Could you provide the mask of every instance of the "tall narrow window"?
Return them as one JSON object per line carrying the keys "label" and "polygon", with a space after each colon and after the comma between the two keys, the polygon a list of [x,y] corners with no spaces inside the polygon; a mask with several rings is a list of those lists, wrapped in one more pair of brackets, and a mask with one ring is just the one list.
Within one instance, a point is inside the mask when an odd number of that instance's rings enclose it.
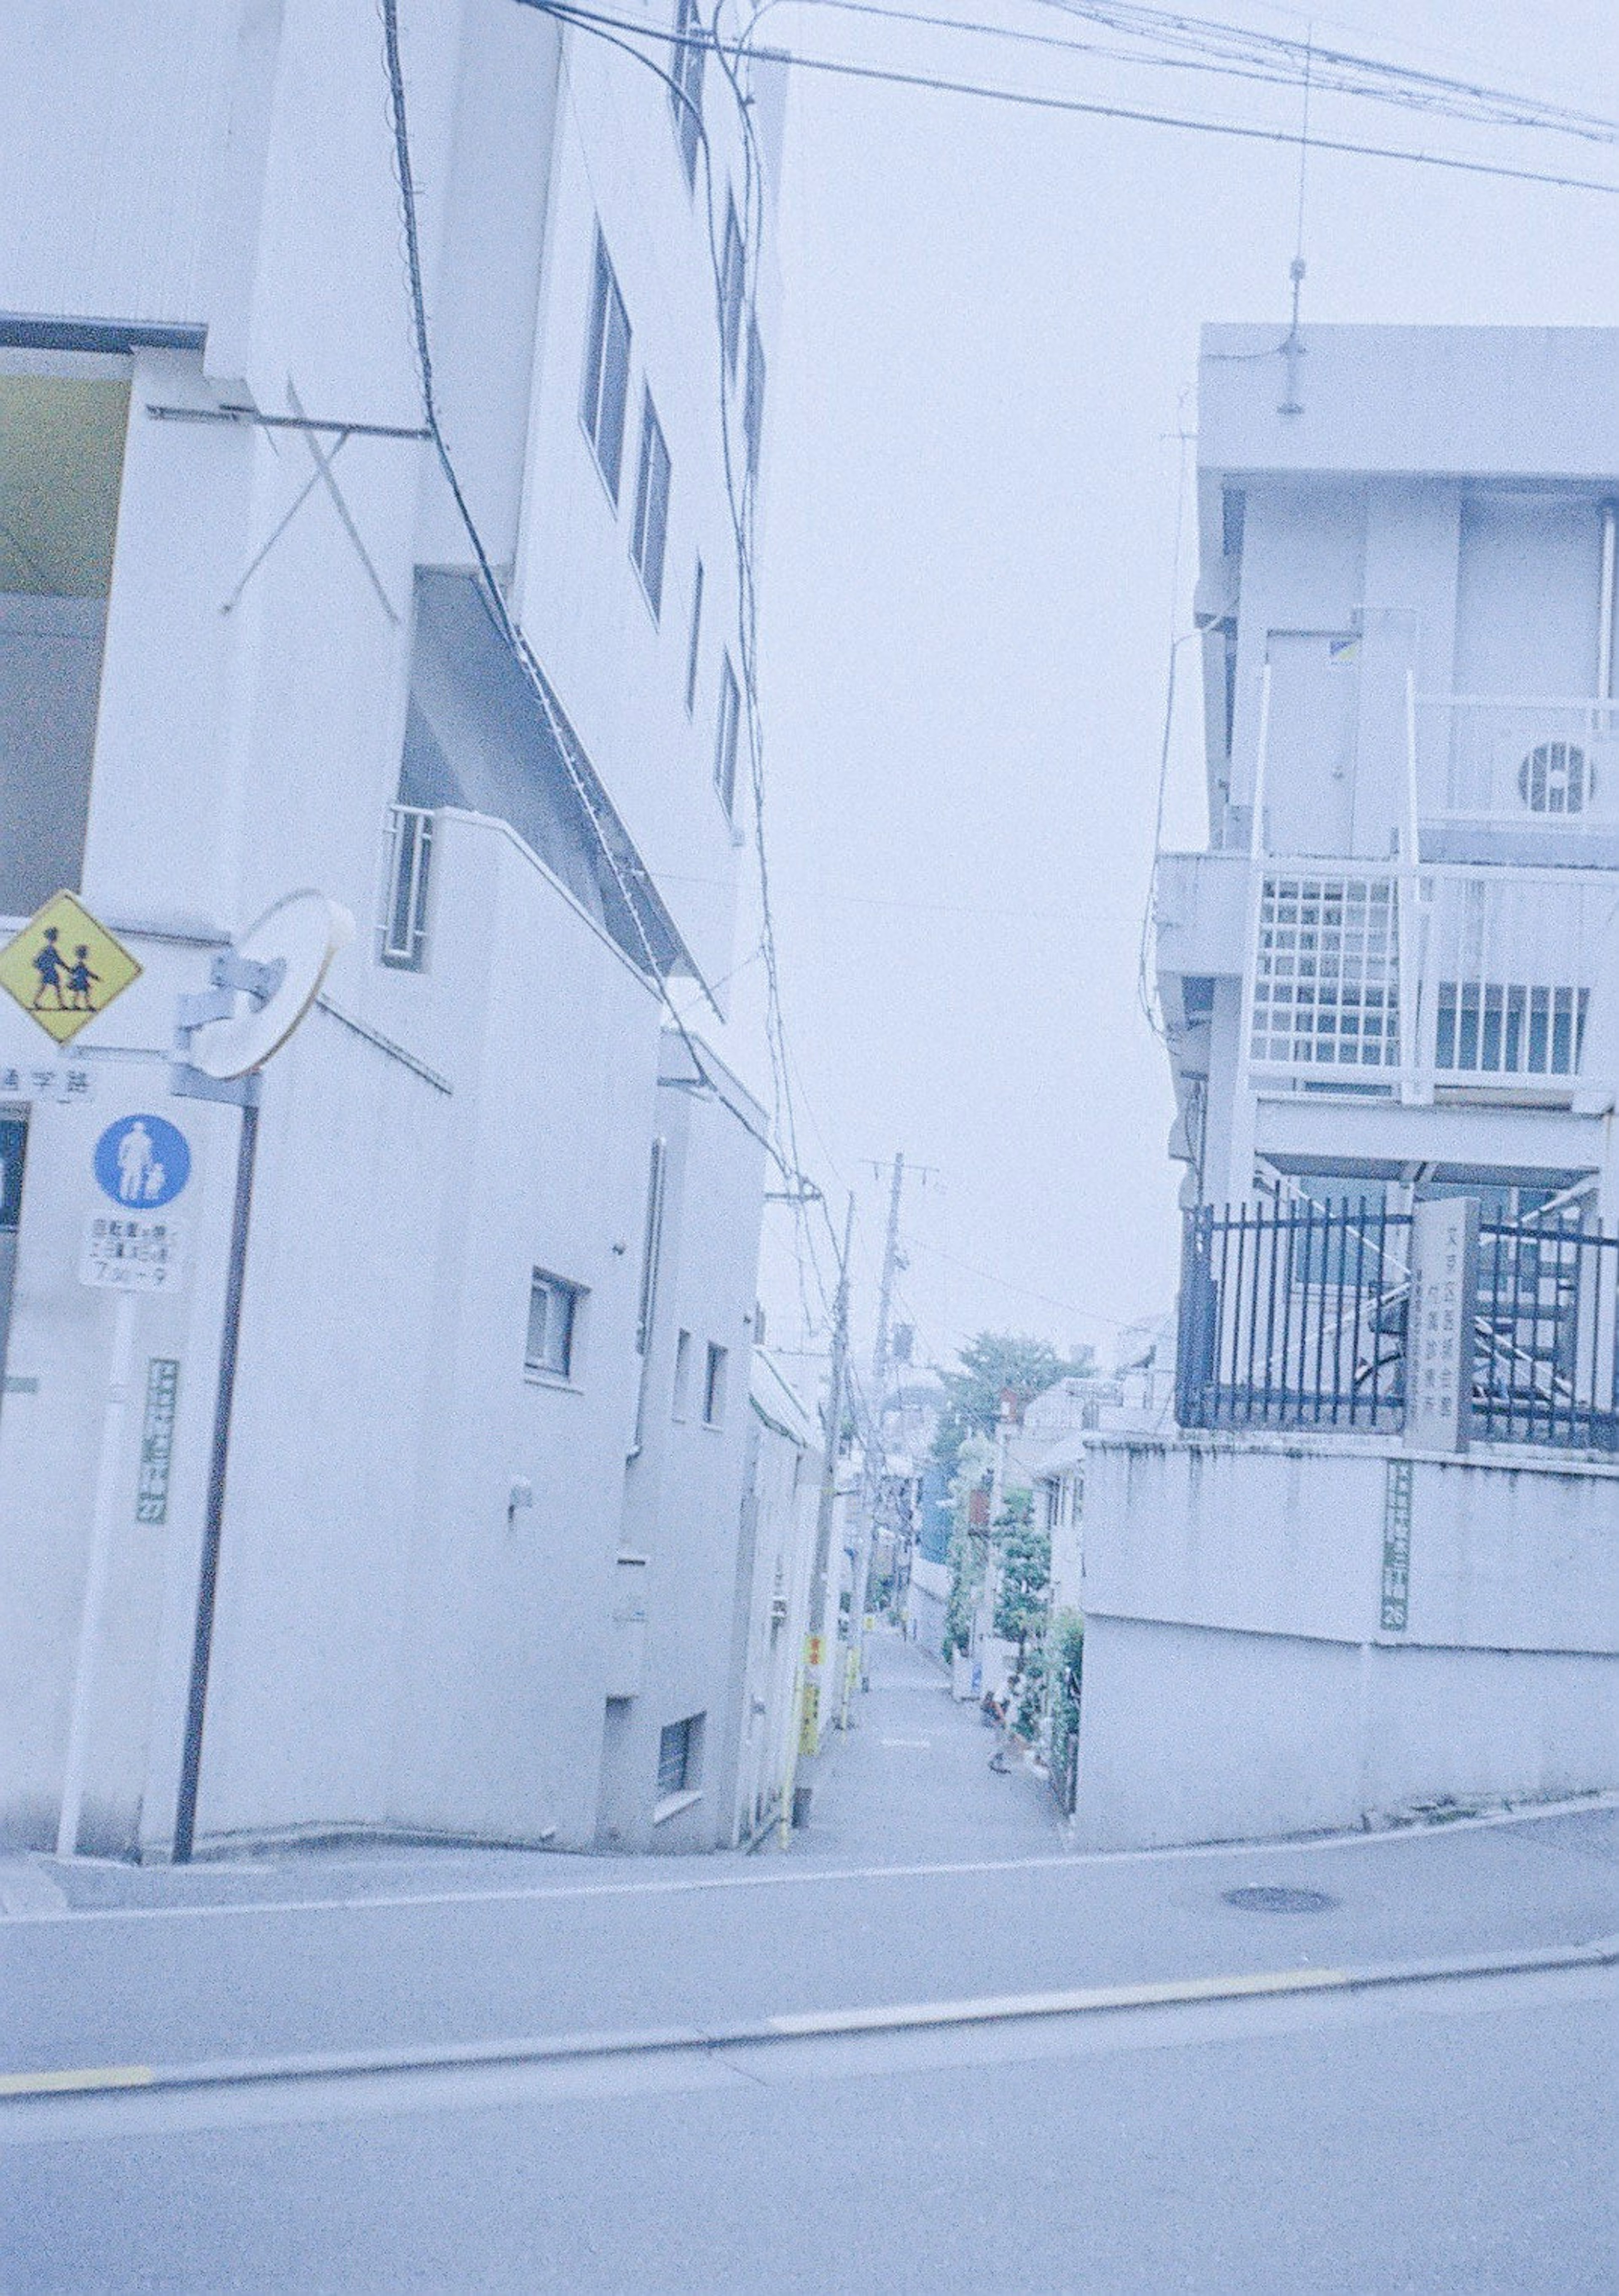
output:
{"label": "tall narrow window", "polygon": [[715,784],[727,815],[733,815],[740,709],[740,691],[728,653],[723,659],[715,767]]}
{"label": "tall narrow window", "polygon": [[650,391],[643,393],[642,425],[631,552],[655,618],[660,615],[670,485],[670,458]]}
{"label": "tall narrow window", "polygon": [[601,234],[598,229],[580,415],[612,500],[617,502],[626,423],[631,333],[626,308]]}
{"label": "tall narrow window", "polygon": [[696,562],[692,595],[690,637],[685,693],[685,707],[688,716],[693,713],[699,664],[699,652],[705,578],[704,565],[699,556]]}
{"label": "tall narrow window", "polygon": [[702,135],[701,94],[705,60],[704,32],[697,0],[677,0],[675,49],[670,69],[670,102],[687,185],[694,185],[699,150]]}
{"label": "tall narrow window", "polygon": [[715,1428],[722,1426],[724,1419],[728,1361],[728,1349],[711,1342],[707,1349],[703,1411],[702,1415],[705,1425]]}
{"label": "tall narrow window", "polygon": [[737,368],[746,286],[746,264],[744,246],[733,201],[728,199],[722,266],[720,301],[723,348],[727,371],[734,377]]}
{"label": "tall narrow window", "polygon": [[756,474],[761,451],[765,385],[765,360],[756,323],[750,322],[748,332],[743,420],[748,473]]}
{"label": "tall narrow window", "polygon": [[659,1136],[651,1144],[643,1249],[642,1281],[636,1327],[636,1352],[644,1357],[650,1348],[656,1310],[665,1187],[666,1142]]}
{"label": "tall narrow window", "polygon": [[692,1340],[689,1330],[677,1330],[673,1384],[672,1415],[675,1420],[683,1421],[689,1415]]}

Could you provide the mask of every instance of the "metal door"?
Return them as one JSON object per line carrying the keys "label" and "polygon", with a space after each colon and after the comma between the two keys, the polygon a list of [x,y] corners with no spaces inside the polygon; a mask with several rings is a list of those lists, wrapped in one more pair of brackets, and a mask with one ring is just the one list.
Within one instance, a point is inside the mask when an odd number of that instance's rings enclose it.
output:
{"label": "metal door", "polygon": [[1344,858],[1352,855],[1356,726],[1360,676],[1361,640],[1352,633],[1271,631],[1266,644],[1271,685],[1264,795],[1269,849],[1275,854]]}

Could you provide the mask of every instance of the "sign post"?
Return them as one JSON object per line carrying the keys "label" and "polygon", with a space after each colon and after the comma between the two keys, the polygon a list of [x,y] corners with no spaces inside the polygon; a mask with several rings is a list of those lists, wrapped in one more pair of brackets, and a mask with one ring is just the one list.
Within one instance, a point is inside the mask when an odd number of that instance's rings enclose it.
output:
{"label": "sign post", "polygon": [[177,1019],[177,1057],[170,1086],[177,1095],[237,1103],[241,1119],[218,1372],[172,1858],[177,1864],[192,1858],[225,1501],[230,1436],[238,1365],[263,1067],[288,1040],[314,1004],[332,958],[355,935],[351,914],[317,892],[307,890],[278,901],[233,947],[214,959],[211,990],[181,1000]]}
{"label": "sign post", "polygon": [[71,1697],[55,1855],[65,1859],[77,1855],[82,1814],[93,1684],[102,1636],[118,1512],[138,1295],[172,1289],[178,1274],[178,1230],[161,1211],[185,1186],[191,1169],[190,1145],[176,1127],[154,1114],[136,1113],[109,1124],[97,1141],[93,1159],[94,1180],[117,1210],[88,1218],[79,1270],[80,1280],[92,1288],[113,1290],[117,1295],[110,1372],[97,1464],[90,1545]]}

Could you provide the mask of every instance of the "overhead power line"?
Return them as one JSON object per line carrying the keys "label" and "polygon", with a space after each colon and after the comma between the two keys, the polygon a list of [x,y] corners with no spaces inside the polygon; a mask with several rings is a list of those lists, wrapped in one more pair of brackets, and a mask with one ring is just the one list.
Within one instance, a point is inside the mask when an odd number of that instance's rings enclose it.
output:
{"label": "overhead power line", "polygon": [[[711,35],[707,44],[717,55],[750,60],[851,80],[960,96],[1047,114],[1089,117],[1290,147],[1297,145],[1296,128],[1235,121],[1075,96],[1044,94],[930,72],[916,71],[749,43],[746,35],[738,42],[724,42]],[[1619,195],[1619,182],[1463,156],[1315,134],[1311,139],[1315,151],[1381,160],[1554,188]],[[573,0],[526,0],[580,28],[606,29],[668,45],[690,45],[691,36],[576,4]],[[1541,120],[1502,123],[1541,127]],[[904,22],[903,12],[895,12],[894,21]]]}

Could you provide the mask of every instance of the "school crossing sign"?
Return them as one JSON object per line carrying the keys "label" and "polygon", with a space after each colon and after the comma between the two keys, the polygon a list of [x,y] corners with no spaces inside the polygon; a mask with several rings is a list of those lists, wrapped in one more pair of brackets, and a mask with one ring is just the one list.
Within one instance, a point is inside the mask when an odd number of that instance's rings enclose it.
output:
{"label": "school crossing sign", "polygon": [[68,891],[55,894],[0,952],[0,986],[58,1045],[65,1045],[102,1012],[137,978],[143,969],[135,958]]}

